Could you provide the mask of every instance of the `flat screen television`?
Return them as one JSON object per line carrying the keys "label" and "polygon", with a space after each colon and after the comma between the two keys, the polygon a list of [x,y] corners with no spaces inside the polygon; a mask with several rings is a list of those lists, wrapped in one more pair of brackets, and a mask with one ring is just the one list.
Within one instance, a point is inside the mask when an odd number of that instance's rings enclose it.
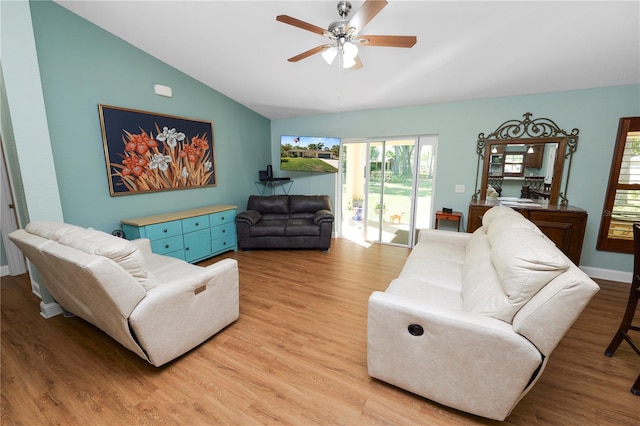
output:
{"label": "flat screen television", "polygon": [[340,149],[340,139],[328,137],[288,136],[281,136],[281,152],[280,167],[282,171],[300,171],[313,172],[336,173],[338,169]]}

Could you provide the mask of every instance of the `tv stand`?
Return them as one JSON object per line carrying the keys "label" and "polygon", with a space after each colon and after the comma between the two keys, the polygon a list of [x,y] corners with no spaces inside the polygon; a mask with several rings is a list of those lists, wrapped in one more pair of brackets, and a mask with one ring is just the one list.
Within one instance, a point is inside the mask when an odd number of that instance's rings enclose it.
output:
{"label": "tv stand", "polygon": [[260,195],[264,195],[270,187],[271,191],[271,195],[275,195],[276,191],[276,188],[280,187],[282,190],[284,195],[288,195],[290,190],[293,183],[293,179],[282,179],[278,180],[273,180],[255,181],[255,185]]}

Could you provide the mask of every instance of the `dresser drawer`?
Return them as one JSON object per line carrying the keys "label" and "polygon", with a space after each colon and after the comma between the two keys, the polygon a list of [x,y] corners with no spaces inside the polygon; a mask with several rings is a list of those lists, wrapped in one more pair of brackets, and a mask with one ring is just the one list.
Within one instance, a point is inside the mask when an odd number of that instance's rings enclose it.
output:
{"label": "dresser drawer", "polygon": [[176,236],[160,239],[155,240],[151,240],[151,244],[152,252],[158,254],[164,254],[183,249],[184,248],[183,239],[182,235],[176,235]]}
{"label": "dresser drawer", "polygon": [[222,238],[226,236],[235,236],[235,223],[231,222],[232,223],[227,223],[222,225],[216,226],[211,228],[211,239]]}
{"label": "dresser drawer", "polygon": [[232,236],[230,235],[225,237],[214,239],[211,240],[212,246],[212,250],[213,254],[229,250],[237,250],[236,236],[234,235]]}
{"label": "dresser drawer", "polygon": [[182,224],[181,220],[167,222],[150,225],[144,227],[145,231],[145,236],[151,240],[155,240],[167,237],[179,235],[183,234],[182,228]]}
{"label": "dresser drawer", "polygon": [[235,217],[236,213],[236,210],[227,210],[222,212],[213,213],[209,215],[210,226],[215,226],[220,225],[226,223],[234,222]]}
{"label": "dresser drawer", "polygon": [[209,215],[203,215],[195,217],[182,219],[182,229],[184,234],[198,230],[205,229],[209,228]]}

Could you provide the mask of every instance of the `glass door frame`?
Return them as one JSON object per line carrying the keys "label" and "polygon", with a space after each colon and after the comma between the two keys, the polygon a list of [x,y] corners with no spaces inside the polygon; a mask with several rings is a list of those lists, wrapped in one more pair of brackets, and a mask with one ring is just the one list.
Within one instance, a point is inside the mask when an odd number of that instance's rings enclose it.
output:
{"label": "glass door frame", "polygon": [[[341,139],[340,152],[343,153],[343,145],[358,144],[365,144],[366,157],[365,162],[363,223],[368,224],[369,208],[369,203],[379,201],[384,208],[384,173],[381,174],[381,195],[379,200],[370,200],[368,188],[371,183],[371,147],[373,143],[382,143],[383,151],[383,157],[387,142],[414,140],[413,160],[411,165],[413,177],[410,195],[409,224],[409,235],[407,245],[381,241],[382,226],[378,225],[378,240],[368,240],[366,225],[362,230],[362,242],[372,243],[370,242],[408,247],[413,247],[415,243],[416,228],[417,201],[419,196],[420,166],[420,156],[425,145],[433,145],[434,164],[433,166],[432,189],[429,207],[428,227],[431,228],[433,224],[433,189],[435,185],[437,150],[438,135],[422,135],[402,137],[398,136],[385,138],[367,138]],[[343,207],[343,179],[345,162],[340,161],[336,192],[336,209],[338,216],[336,234],[341,237],[345,235],[343,231],[344,221],[343,215],[345,211]],[[384,157],[382,167],[384,170]]]}

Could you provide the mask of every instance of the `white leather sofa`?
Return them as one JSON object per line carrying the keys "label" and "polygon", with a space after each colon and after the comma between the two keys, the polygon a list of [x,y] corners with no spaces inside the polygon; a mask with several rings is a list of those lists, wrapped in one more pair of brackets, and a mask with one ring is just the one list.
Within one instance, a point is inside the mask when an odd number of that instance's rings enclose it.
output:
{"label": "white leather sofa", "polygon": [[239,277],[237,263],[234,259],[225,259],[204,268],[170,257],[153,254],[148,239],[128,241],[103,232],[57,222],[32,222],[22,229],[12,232],[9,237],[36,267],[50,293],[65,310],[95,325],[131,351],[155,366],[160,366],[191,350],[237,319],[239,315]]}
{"label": "white leather sofa", "polygon": [[598,290],[599,286],[578,268],[531,222],[510,208],[499,206],[485,212],[482,226],[472,234],[438,230],[421,230],[418,243],[412,250],[398,278],[391,282],[385,292],[377,291],[370,296],[368,315],[368,369],[369,375],[444,405],[491,419],[504,420],[520,400],[538,380],[553,350]]}

